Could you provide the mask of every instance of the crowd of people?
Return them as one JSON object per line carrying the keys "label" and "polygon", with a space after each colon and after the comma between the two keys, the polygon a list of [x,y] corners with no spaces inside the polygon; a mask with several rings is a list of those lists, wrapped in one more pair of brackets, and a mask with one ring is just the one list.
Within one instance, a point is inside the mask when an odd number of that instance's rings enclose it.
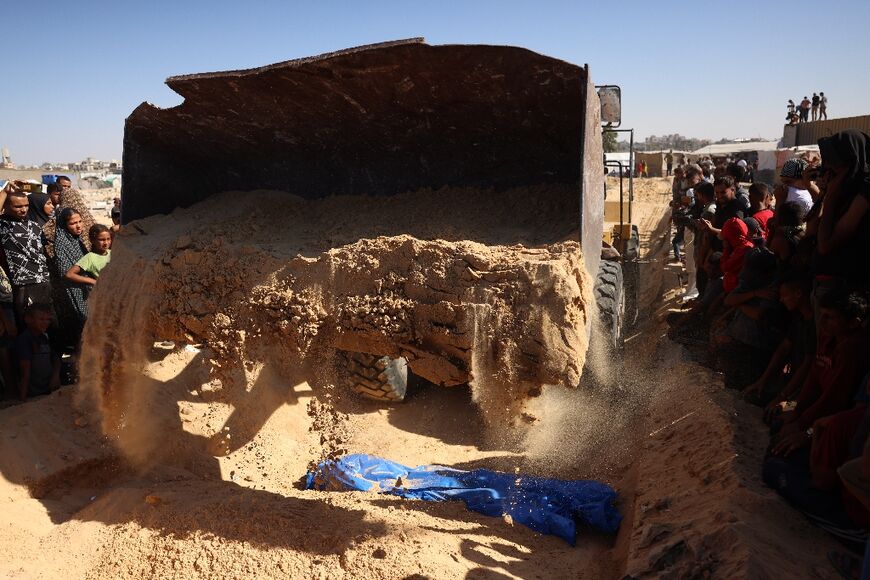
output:
{"label": "crowd of people", "polygon": [[818,93],[814,93],[811,99],[806,96],[796,106],[794,101],[789,99],[787,105],[787,111],[786,120],[791,124],[796,124],[804,122],[828,119],[827,110],[827,106],[828,100],[823,91]]}
{"label": "crowd of people", "polygon": [[[694,248],[695,230],[689,216],[699,217],[704,213],[695,199],[695,186],[702,182],[713,184],[717,178],[728,175],[737,183],[753,181],[757,163],[750,163],[744,158],[733,159],[729,157],[717,164],[708,155],[699,159],[697,163],[679,166],[674,169],[673,194],[671,205],[675,210],[675,219],[676,233],[672,242],[675,261],[686,263],[690,278],[695,279],[696,270]],[[697,297],[696,285],[693,281],[687,294],[689,299]],[[742,196],[746,196],[746,191],[741,188],[740,192]],[[706,188],[702,188],[702,194],[706,192]],[[684,252],[684,246],[689,250]]]}
{"label": "crowd of people", "polygon": [[[0,361],[0,375],[3,381],[2,398],[16,398],[23,401],[30,397],[47,394],[66,383],[75,382],[76,361],[84,325],[88,315],[87,298],[111,256],[111,243],[120,221],[120,200],[116,198],[112,213],[113,227],[96,223],[84,200],[68,178],[62,176],[47,186],[47,192],[29,190],[31,185],[20,182],[8,182],[0,192]],[[62,368],[62,359],[69,363]]]}
{"label": "crowd of people", "polygon": [[[763,465],[763,480],[803,513],[857,552],[864,550],[870,528],[870,333],[867,326],[870,315],[870,269],[865,261],[870,249],[870,136],[851,129],[819,140],[819,156],[790,158],[782,168],[778,186],[746,182],[743,169],[733,162],[717,174],[708,167],[692,164],[678,169],[673,183],[673,222],[685,235],[674,239],[675,258],[684,259],[689,280],[684,309],[668,315],[669,335],[723,375],[725,384],[764,409],[763,418],[769,427],[770,441]],[[840,552],[829,554],[833,564],[849,578],[860,570],[860,558]]]}

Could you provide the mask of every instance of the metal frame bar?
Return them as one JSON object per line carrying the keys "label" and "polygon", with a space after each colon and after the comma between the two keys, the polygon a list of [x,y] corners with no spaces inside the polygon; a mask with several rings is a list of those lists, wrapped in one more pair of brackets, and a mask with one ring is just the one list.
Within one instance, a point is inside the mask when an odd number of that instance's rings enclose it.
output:
{"label": "metal frame bar", "polygon": [[[633,196],[634,148],[634,129],[624,129],[609,127],[603,127],[601,132],[625,133],[629,133],[630,141],[628,172],[629,185],[628,192],[629,203],[628,214],[628,223],[632,224],[634,195]],[[620,175],[620,231],[624,227],[625,221],[624,222],[623,205],[624,200],[623,187],[623,163],[617,161],[605,162],[605,166],[619,167]],[[605,181],[605,198],[606,196],[606,179]]]}

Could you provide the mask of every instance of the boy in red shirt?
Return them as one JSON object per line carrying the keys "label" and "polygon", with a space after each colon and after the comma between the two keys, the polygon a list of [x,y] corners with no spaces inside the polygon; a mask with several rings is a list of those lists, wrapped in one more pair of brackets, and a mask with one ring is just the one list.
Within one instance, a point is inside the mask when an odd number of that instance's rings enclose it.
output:
{"label": "boy in red shirt", "polygon": [[768,221],[774,216],[774,212],[771,207],[772,196],[767,185],[763,183],[753,183],[749,188],[749,197],[751,206],[750,210],[751,216],[760,224],[762,236],[767,241],[769,234]]}

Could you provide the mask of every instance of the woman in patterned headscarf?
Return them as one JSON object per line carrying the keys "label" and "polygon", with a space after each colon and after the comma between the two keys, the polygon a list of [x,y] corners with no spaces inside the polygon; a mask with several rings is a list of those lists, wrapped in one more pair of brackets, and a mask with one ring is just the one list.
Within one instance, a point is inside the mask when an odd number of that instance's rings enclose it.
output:
{"label": "woman in patterned headscarf", "polygon": [[54,244],[54,256],[50,261],[53,286],[55,291],[55,303],[61,329],[64,335],[65,346],[77,346],[87,317],[86,288],[65,279],[65,273],[87,253],[82,236],[83,230],[82,226],[83,218],[75,209],[67,207],[61,210],[56,219],[63,227],[57,228]]}
{"label": "woman in patterned headscarf", "polygon": [[[61,189],[60,205],[55,210],[54,217],[45,224],[43,228],[43,233],[45,237],[45,249],[48,256],[53,258],[54,254],[54,245],[57,226],[56,219],[65,208],[72,208],[81,216],[83,232],[88,232],[95,221],[89,210],[87,205],[80,193],[77,189]],[[90,243],[86,235],[83,239],[87,252],[90,248]]]}

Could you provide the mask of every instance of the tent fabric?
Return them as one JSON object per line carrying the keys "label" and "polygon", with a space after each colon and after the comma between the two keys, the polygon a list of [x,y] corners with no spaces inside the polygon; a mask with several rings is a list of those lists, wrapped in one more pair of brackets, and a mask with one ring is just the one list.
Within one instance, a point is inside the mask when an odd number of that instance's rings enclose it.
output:
{"label": "tent fabric", "polygon": [[465,471],[437,465],[424,465],[412,468],[392,461],[365,454],[352,454],[339,459],[322,462],[306,476],[306,488],[325,491],[367,491],[394,495],[409,499],[436,501],[462,500],[468,509],[488,516],[499,517],[509,515],[512,520],[543,534],[555,535],[575,546],[578,523],[606,533],[616,533],[622,517],[614,506],[618,493],[608,485],[596,481],[582,480],[563,480],[497,472],[484,469]]}
{"label": "tent fabric", "polygon": [[761,171],[766,170],[775,171],[777,164],[777,151],[758,151],[758,170]]}
{"label": "tent fabric", "polygon": [[722,156],[732,154],[766,151],[772,151],[777,149],[778,141],[758,142],[752,142],[725,143],[723,144],[710,144],[691,153],[694,155],[699,155]]}

